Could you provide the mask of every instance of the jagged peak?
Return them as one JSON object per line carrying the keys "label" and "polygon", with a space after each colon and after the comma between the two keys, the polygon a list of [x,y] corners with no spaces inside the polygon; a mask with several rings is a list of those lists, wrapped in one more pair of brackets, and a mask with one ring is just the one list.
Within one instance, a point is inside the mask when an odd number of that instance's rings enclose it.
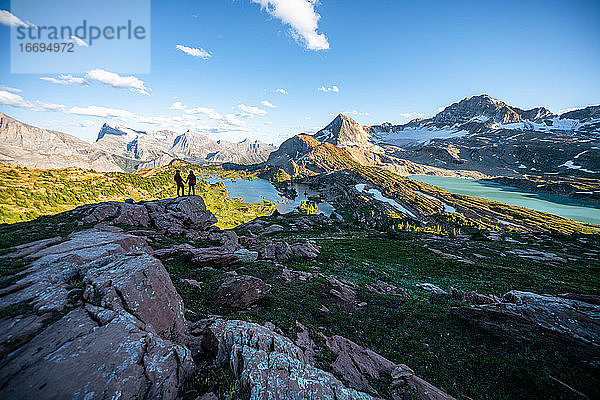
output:
{"label": "jagged peak", "polygon": [[327,142],[339,146],[365,144],[368,142],[368,135],[360,124],[350,117],[340,113],[326,126],[314,134],[313,137],[320,142]]}

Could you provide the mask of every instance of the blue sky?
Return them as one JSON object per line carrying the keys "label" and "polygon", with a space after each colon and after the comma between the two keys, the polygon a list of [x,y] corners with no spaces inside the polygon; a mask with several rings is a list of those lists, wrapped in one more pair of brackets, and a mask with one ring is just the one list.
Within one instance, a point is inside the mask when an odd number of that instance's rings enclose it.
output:
{"label": "blue sky", "polygon": [[[327,124],[337,113],[346,112],[361,123],[405,122],[417,116],[432,116],[440,108],[468,96],[485,93],[521,108],[543,105],[555,112],[600,102],[600,1],[409,1],[387,0],[358,1],[266,0],[191,0],[187,1],[151,2],[151,72],[119,71],[118,76],[99,61],[91,73],[63,71],[72,78],[67,85],[58,73],[12,74],[10,67],[10,21],[0,25],[0,75],[0,111],[33,125],[67,132],[92,142],[104,120],[146,130],[166,128],[182,131],[191,128],[225,140],[240,140],[247,137],[278,143],[301,130],[311,132]],[[37,24],[30,16],[15,14],[20,20]],[[9,1],[0,0],[0,10],[10,10]],[[128,55],[117,51],[113,56],[126,60]],[[175,46],[200,56],[192,56]]]}

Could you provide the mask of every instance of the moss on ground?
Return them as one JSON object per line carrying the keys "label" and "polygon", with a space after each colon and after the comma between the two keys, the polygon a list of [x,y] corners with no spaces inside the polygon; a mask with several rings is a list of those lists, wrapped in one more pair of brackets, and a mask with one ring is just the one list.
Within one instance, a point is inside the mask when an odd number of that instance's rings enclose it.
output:
{"label": "moss on ground", "polygon": [[[358,300],[368,305],[347,313],[335,304],[327,304],[328,312],[322,309],[323,298],[328,290],[327,282],[322,278],[287,282],[280,276],[283,267],[265,261],[237,266],[236,273],[258,276],[272,286],[271,293],[261,300],[257,309],[243,312],[216,306],[213,300],[216,291],[227,275],[219,270],[190,268],[188,260],[181,258],[165,263],[188,311],[187,317],[193,320],[215,315],[261,323],[272,322],[293,339],[298,331],[296,320],[308,327],[314,339],[320,334],[344,336],[379,353],[395,362],[408,364],[422,377],[458,398],[463,395],[479,399],[543,398],[557,399],[569,396],[552,378],[563,381],[592,397],[600,397],[600,375],[598,370],[571,358],[560,349],[548,347],[542,337],[531,337],[525,342],[500,338],[460,322],[449,314],[449,309],[463,303],[442,297],[433,297],[416,287],[416,283],[430,282],[446,289],[451,286],[500,295],[511,289],[530,290],[540,293],[576,292],[598,294],[600,270],[592,257],[581,257],[579,262],[561,265],[515,257],[501,258],[499,254],[513,248],[515,243],[486,241],[474,242],[483,258],[473,257],[471,248],[465,247],[460,255],[477,261],[472,265],[442,258],[428,249],[436,246],[457,254],[454,237],[431,240],[431,236],[413,233],[394,235],[374,233],[367,235],[359,231],[338,231],[336,227],[321,226],[313,232],[313,238],[322,248],[320,256],[314,261],[292,260],[284,264],[290,269],[320,272],[359,283]],[[407,289],[410,295],[409,299],[368,292],[362,285],[379,279]],[[528,246],[548,251],[564,250],[563,256],[575,251],[569,242],[561,242],[559,238],[541,236]],[[328,370],[333,356],[318,339],[317,363],[320,368]],[[192,278],[204,283],[201,289],[181,283],[181,278]],[[271,237],[275,240],[288,240],[296,234],[288,230]],[[288,218],[269,217],[263,219],[289,227]],[[586,247],[596,252],[599,248],[598,241],[592,237]],[[525,243],[534,237],[507,232]],[[386,397],[384,381],[376,384]]]}

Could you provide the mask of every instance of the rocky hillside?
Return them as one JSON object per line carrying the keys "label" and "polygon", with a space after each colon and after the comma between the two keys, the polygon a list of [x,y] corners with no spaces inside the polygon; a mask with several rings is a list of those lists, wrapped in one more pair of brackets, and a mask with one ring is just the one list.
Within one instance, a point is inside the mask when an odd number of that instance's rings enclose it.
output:
{"label": "rocky hillside", "polygon": [[0,112],[0,162],[16,164],[38,168],[57,168],[74,167],[92,169],[99,171],[122,171],[126,165],[126,161],[110,152],[104,151],[88,143],[73,136],[60,132],[43,129],[22,123]]}
{"label": "rocky hillside", "polygon": [[[347,116],[339,115],[329,124],[310,137],[311,149],[321,149],[320,144],[328,144],[334,146],[324,155],[332,157],[329,164],[346,168],[348,164],[333,162],[339,159],[348,159],[359,165],[380,167],[400,175],[422,174],[475,177],[500,176],[521,178],[527,175],[539,175],[550,174],[568,177],[595,178],[600,171],[600,144],[598,106],[592,107],[557,115],[542,107],[525,110],[512,106],[486,95],[481,95],[464,99],[447,107],[431,118],[414,120],[402,125],[386,124],[363,126]],[[309,143],[308,135],[299,135],[288,140],[267,160],[266,165],[281,168],[293,176],[301,171],[309,175],[315,172],[329,172],[333,169],[322,168],[329,163],[321,160],[317,166],[310,155],[313,150],[303,151],[297,143]]]}
{"label": "rocky hillside", "polygon": [[216,219],[198,195],[138,203],[108,202],[83,206],[68,212],[20,224],[0,225],[0,397],[15,399],[45,398],[236,399],[385,399],[389,400],[475,398],[597,398],[600,338],[597,259],[600,245],[594,236],[572,237],[539,233],[483,231],[480,238],[413,233],[395,235],[366,226],[318,215],[285,214],[258,218],[229,231],[213,227]]}
{"label": "rocky hillside", "polygon": [[126,127],[104,124],[101,128],[95,143],[91,144],[65,133],[38,128],[18,121],[0,112],[0,162],[15,164],[43,169],[73,167],[91,169],[102,172],[113,171],[121,172],[167,165],[175,159],[182,159],[198,164],[217,163],[256,164],[264,161],[275,148],[271,145],[255,140],[248,139],[236,143],[213,140],[204,135],[189,131],[182,134],[165,130],[153,132],[137,131]]}
{"label": "rocky hillside", "polygon": [[368,146],[370,137],[362,126],[352,119],[340,113],[332,122],[325,127],[314,134],[314,138],[320,142],[325,143],[325,142],[333,144],[339,147],[352,146]]}
{"label": "rocky hillside", "polygon": [[348,152],[328,142],[321,143],[310,135],[301,134],[293,137],[285,141],[280,145],[279,149],[271,153],[265,164],[270,167],[279,168],[284,169],[290,176],[303,175],[313,175],[351,167],[357,163]]}
{"label": "rocky hillside", "polygon": [[234,143],[225,141],[217,141],[199,133],[188,131],[182,134],[165,130],[153,132],[136,131],[122,126],[111,126],[105,123],[100,130],[95,144],[99,148],[111,153],[140,162],[138,168],[147,168],[150,162],[154,166],[165,165],[173,159],[181,159],[198,164],[217,163],[255,164],[265,161],[270,153],[274,150],[273,146],[256,140],[252,141],[247,139],[241,142]]}
{"label": "rocky hillside", "polygon": [[43,215],[54,214],[72,209],[78,206],[105,201],[122,201],[129,199],[136,201],[145,201],[174,196],[177,194],[173,179],[176,170],[179,169],[184,177],[192,169],[198,177],[196,193],[203,196],[208,208],[219,217],[219,226],[223,228],[235,226],[259,216],[271,213],[275,208],[275,204],[267,201],[256,203],[244,203],[239,199],[228,197],[228,193],[223,184],[211,184],[205,180],[211,174],[226,178],[251,178],[257,174],[233,171],[226,171],[216,166],[199,167],[182,161],[178,161],[166,166],[136,171],[132,173],[107,173],[73,168],[58,170],[36,169],[0,163],[0,223],[12,223],[32,220]]}
{"label": "rocky hillside", "polygon": [[592,177],[600,171],[600,120],[596,106],[557,115],[542,107],[526,110],[511,106],[485,94],[464,99],[445,108],[432,118],[415,120],[403,125],[386,124],[370,126],[369,131],[375,142],[382,146],[389,156],[403,158],[419,164],[451,171],[478,171],[487,175],[519,177],[525,174],[558,174],[568,176]]}
{"label": "rocky hillside", "polygon": [[[191,375],[202,376],[217,368],[227,369],[255,399],[264,399],[267,394],[279,398],[308,398],[317,394],[319,398],[374,399],[370,394],[348,387],[331,373],[317,368],[310,349],[305,350],[271,326],[214,317],[188,324],[184,315],[184,304],[161,260],[190,253],[193,265],[223,268],[241,261],[252,262],[258,257],[267,257],[272,246],[274,256],[280,259],[286,254],[271,242],[258,251],[244,249],[235,233],[210,227],[217,221],[198,196],[191,196],[139,204],[109,203],[81,207],[62,216],[78,223],[77,231],[65,237],[57,236],[30,242],[21,238],[22,243],[6,250],[1,259],[4,264],[12,263],[15,274],[3,279],[0,300],[2,335],[0,339],[0,396],[13,399],[48,398],[125,398],[174,399],[188,393],[183,390]],[[370,364],[377,369],[366,374],[383,374],[392,377],[393,393],[414,393],[424,398],[453,398],[416,376],[408,367],[396,364],[342,337],[332,337],[331,341],[340,357],[354,357],[356,361]],[[244,310],[268,294],[271,288],[259,278],[231,274],[220,287],[214,303]],[[180,237],[200,243],[221,243],[217,246],[196,248],[187,244],[154,250],[148,244],[166,238]],[[318,248],[309,243],[301,242],[286,248],[290,256],[313,258],[318,255]],[[127,233],[114,225],[136,227]],[[368,383],[359,389],[377,393]],[[197,281],[187,279],[185,284],[201,287]],[[264,362],[271,358],[279,361],[265,367]],[[310,345],[311,341],[307,335],[304,344]],[[366,373],[356,369],[351,373]]]}
{"label": "rocky hillside", "polygon": [[[389,134],[405,130],[406,135],[410,136],[410,129],[439,130],[458,132],[462,130],[470,133],[492,129],[520,130],[562,134],[598,134],[600,126],[599,106],[592,106],[558,115],[543,107],[538,107],[526,110],[511,106],[502,101],[484,94],[463,99],[446,107],[433,117],[426,119],[417,119],[402,125],[395,125],[388,123],[369,127],[372,134],[380,134],[381,140],[389,142],[395,139],[395,135],[389,136]],[[414,141],[418,142],[418,137],[413,137]]]}

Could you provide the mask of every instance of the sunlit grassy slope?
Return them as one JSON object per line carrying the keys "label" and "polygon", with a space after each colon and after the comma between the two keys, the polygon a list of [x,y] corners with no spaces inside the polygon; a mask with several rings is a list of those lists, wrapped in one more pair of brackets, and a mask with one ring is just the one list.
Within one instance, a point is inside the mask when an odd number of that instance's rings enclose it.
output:
{"label": "sunlit grassy slope", "polygon": [[[176,169],[181,170],[183,177],[187,175],[188,170],[193,169],[200,178],[211,173],[216,173],[224,177],[238,177],[253,178],[244,171],[226,171],[219,167],[200,167],[180,161],[176,166],[171,165],[132,173],[105,173],[75,168],[48,170],[30,168],[0,163],[0,222],[11,223],[31,220],[43,215],[54,214],[69,210],[81,205],[109,201],[123,201],[129,198],[137,202],[177,196],[173,178]],[[239,199],[229,199],[223,183],[212,184],[199,179],[195,194],[202,195],[209,209],[218,217],[218,227],[229,228],[248,221],[258,216],[271,213],[276,205],[270,202],[256,203],[244,203]]]}

